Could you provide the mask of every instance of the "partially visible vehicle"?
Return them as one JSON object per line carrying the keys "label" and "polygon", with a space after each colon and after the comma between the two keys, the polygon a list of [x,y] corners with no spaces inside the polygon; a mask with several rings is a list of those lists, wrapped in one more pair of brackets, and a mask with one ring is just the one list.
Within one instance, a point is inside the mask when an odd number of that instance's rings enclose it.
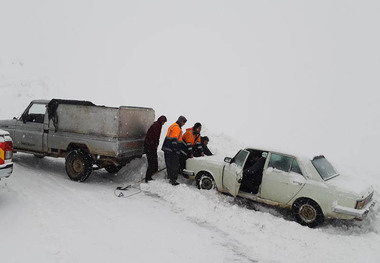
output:
{"label": "partially visible vehicle", "polygon": [[[232,158],[226,157],[223,161],[208,157],[192,158],[187,160],[187,171],[192,179],[196,180],[199,188],[208,190],[216,186],[218,191],[274,206],[292,210],[297,221],[301,224],[313,227],[323,222],[325,218],[346,219],[363,219],[375,202],[373,198],[374,191],[372,187],[362,183],[358,184],[348,182],[346,177],[340,175],[324,156],[318,156],[311,159],[279,152],[251,148],[241,150]],[[261,169],[259,179],[247,178],[245,170],[253,165],[251,156],[258,155],[265,159],[265,164]]]}
{"label": "partially visible vehicle", "polygon": [[33,100],[20,117],[7,120],[0,121],[0,128],[8,131],[13,140],[15,151],[30,153],[40,158],[46,156],[66,158],[66,171],[70,179],[77,181],[85,181],[95,169],[105,168],[109,173],[116,173],[133,158],[141,157],[143,153],[143,142],[147,131],[154,120],[154,110],[150,108],[121,106],[117,108],[99,106],[87,101],[63,100],[55,99],[51,100]]}
{"label": "partially visible vehicle", "polygon": [[13,154],[13,145],[12,138],[10,137],[8,132],[0,129],[0,179],[9,177],[12,174],[13,170],[13,164],[12,160]]}

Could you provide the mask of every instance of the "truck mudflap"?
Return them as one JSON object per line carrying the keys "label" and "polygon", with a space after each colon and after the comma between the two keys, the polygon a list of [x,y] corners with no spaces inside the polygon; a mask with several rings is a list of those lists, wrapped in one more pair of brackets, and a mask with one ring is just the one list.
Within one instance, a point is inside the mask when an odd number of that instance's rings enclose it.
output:
{"label": "truck mudflap", "polygon": [[376,203],[373,199],[372,201],[367,204],[366,206],[361,209],[357,209],[340,206],[336,203],[333,204],[333,210],[334,212],[339,214],[343,214],[355,217],[355,219],[361,220],[364,219],[371,209]]}

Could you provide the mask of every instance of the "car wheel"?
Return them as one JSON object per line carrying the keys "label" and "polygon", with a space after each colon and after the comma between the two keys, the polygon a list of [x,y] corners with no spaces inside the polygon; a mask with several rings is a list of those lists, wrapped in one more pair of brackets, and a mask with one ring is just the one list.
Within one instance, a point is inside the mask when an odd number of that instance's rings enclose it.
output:
{"label": "car wheel", "polygon": [[115,166],[117,165],[108,165],[110,166],[106,166],[104,167],[106,171],[113,174],[114,173],[116,173],[120,171],[122,167],[121,165]]}
{"label": "car wheel", "polygon": [[306,198],[302,198],[295,201],[292,207],[293,212],[297,222],[301,224],[301,225],[305,225],[309,227],[314,227],[324,222],[324,216],[322,211],[319,205],[314,201],[310,199]]}
{"label": "car wheel", "polygon": [[35,157],[41,159],[45,157],[45,155],[41,154],[34,154]]}
{"label": "car wheel", "polygon": [[70,152],[69,153],[66,158],[65,167],[66,167],[66,171],[70,179],[74,181],[78,181],[82,182],[86,180],[90,175],[92,173],[92,169],[93,163],[89,155],[81,151],[75,150]]}
{"label": "car wheel", "polygon": [[199,180],[197,181],[197,185],[199,189],[210,190],[214,188],[215,187],[215,183],[214,180],[211,175],[207,174],[203,174],[199,176]]}

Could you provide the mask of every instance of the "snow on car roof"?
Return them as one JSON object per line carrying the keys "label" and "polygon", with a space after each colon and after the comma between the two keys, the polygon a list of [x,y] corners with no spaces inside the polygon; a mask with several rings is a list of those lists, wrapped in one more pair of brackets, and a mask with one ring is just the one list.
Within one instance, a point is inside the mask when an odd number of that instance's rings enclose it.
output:
{"label": "snow on car roof", "polygon": [[303,159],[312,160],[316,155],[312,155],[297,151],[291,150],[287,150],[271,147],[255,147],[252,146],[244,148],[246,149],[255,150],[271,152],[287,155],[293,156],[299,158],[299,159]]}

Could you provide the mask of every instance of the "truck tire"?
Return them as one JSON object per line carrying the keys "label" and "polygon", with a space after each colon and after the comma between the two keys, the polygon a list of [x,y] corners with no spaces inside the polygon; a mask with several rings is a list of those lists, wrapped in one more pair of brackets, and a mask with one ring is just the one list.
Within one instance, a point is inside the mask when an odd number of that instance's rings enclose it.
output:
{"label": "truck tire", "polygon": [[112,174],[114,173],[118,173],[121,169],[122,167],[121,165],[115,166],[117,165],[108,165],[110,166],[106,166],[104,167],[106,171]]}
{"label": "truck tire", "polygon": [[82,182],[86,180],[90,175],[92,173],[92,169],[93,163],[91,159],[87,154],[83,152],[78,150],[76,150],[69,152],[69,153],[66,157],[65,168],[66,166],[66,171],[68,175],[71,180],[76,181]]}

